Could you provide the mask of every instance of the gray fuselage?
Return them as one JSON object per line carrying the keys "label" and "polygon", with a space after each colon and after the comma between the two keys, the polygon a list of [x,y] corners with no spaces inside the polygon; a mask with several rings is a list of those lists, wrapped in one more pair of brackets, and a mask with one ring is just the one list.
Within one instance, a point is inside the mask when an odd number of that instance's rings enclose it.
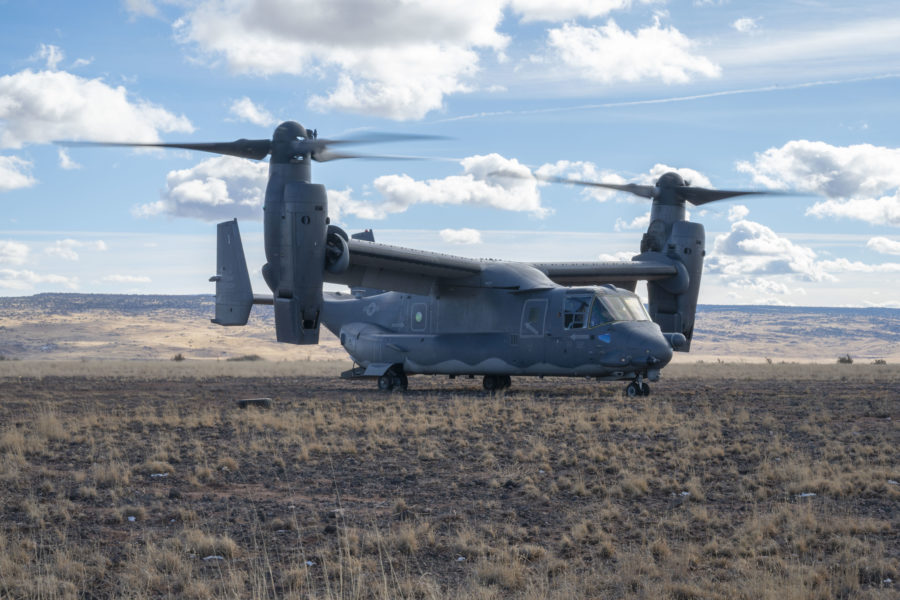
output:
{"label": "gray fuselage", "polygon": [[465,375],[547,375],[590,376],[608,380],[632,379],[639,374],[653,381],[658,378],[659,370],[671,360],[673,350],[656,323],[652,322],[635,294],[612,286],[557,287],[524,291],[477,288],[458,288],[427,296],[390,292],[368,295],[326,292],[321,322],[336,335],[350,356],[363,367],[375,364],[401,365],[405,373]]}

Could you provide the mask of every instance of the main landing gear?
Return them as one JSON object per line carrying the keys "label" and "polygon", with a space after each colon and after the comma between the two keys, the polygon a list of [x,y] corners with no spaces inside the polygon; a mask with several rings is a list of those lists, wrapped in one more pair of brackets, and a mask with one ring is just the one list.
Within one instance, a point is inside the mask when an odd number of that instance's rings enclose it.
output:
{"label": "main landing gear", "polygon": [[642,375],[639,374],[634,380],[626,386],[624,392],[627,397],[646,396],[650,396],[650,387],[643,379]]}
{"label": "main landing gear", "polygon": [[485,375],[483,379],[483,385],[484,389],[492,392],[511,387],[511,377],[507,375]]}
{"label": "main landing gear", "polygon": [[408,387],[408,379],[405,373],[400,369],[392,368],[383,375],[379,377],[377,381],[378,389],[382,391],[391,391],[396,389],[400,391],[406,391]]}

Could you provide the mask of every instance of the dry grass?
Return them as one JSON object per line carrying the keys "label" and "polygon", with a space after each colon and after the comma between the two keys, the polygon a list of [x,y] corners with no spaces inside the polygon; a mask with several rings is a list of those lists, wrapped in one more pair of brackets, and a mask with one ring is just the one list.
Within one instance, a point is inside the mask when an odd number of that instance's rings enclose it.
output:
{"label": "dry grass", "polygon": [[[165,363],[74,364],[6,363],[0,378],[0,598],[163,597],[216,598],[894,598],[900,576],[900,428],[900,369],[891,365],[681,365],[668,371],[649,398],[623,400],[619,386],[565,379],[517,380],[504,396],[487,396],[469,382],[414,377],[408,394],[377,394],[370,382],[349,382],[314,375],[323,364],[251,362]],[[263,396],[274,398],[273,409],[236,409],[233,399]]]}

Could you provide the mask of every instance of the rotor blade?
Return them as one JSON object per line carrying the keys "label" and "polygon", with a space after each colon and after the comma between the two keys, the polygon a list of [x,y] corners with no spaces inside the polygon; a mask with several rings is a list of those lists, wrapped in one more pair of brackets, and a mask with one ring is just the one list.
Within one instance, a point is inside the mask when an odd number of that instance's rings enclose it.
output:
{"label": "rotor blade", "polygon": [[[535,179],[552,183],[558,183],[578,185],[590,187],[596,187],[631,193],[646,198],[653,198],[656,190],[654,186],[631,184],[613,184],[587,181],[572,179],[556,176],[550,176],[534,174],[530,175]],[[526,179],[530,177],[508,171],[495,171],[488,174],[492,176],[511,177],[515,178]]]}
{"label": "rotor blade", "polygon": [[676,189],[679,196],[685,200],[697,206],[716,201],[744,195],[796,195],[789,192],[777,191],[748,191],[726,190],[719,190],[685,186],[679,186]]}
{"label": "rotor blade", "polygon": [[443,160],[439,158],[424,156],[402,155],[388,155],[338,152],[331,152],[328,148],[310,155],[313,160],[319,162],[327,162],[335,160],[346,159],[350,158],[368,160]]}
{"label": "rotor blade", "polygon": [[143,147],[174,148],[201,151],[250,159],[260,160],[270,153],[271,143],[269,139],[255,140],[240,139],[232,142],[210,143],[144,143],[56,141],[56,144],[69,147],[90,147],[94,146],[119,147]]}

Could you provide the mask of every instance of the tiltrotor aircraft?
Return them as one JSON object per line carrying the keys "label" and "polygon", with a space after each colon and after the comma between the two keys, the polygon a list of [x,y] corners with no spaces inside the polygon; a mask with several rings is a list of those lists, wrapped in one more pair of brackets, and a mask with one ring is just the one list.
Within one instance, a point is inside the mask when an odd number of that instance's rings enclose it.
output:
{"label": "tiltrotor aircraft", "polygon": [[[512,376],[585,376],[607,381],[625,380],[627,396],[649,395],[648,381],[656,381],[676,351],[690,350],[705,249],[704,227],[685,218],[685,201],[697,205],[741,195],[767,192],[713,190],[689,186],[677,173],[666,173],[653,186],[605,184],[554,178],[548,180],[626,191],[652,200],[650,224],[640,243],[640,252],[629,261],[607,262],[531,263],[459,257],[377,243],[370,230],[350,236],[329,221],[325,186],[311,183],[310,162],[364,156],[330,151],[330,147],[351,142],[382,141],[386,138],[326,141],[294,121],[279,124],[271,139],[202,144],[103,144],[170,147],[204,151],[258,160],[270,156],[264,211],[265,264],[262,273],[271,293],[253,294],[236,219],[218,224],[215,318],[211,321],[224,326],[246,325],[253,304],[273,305],[277,341],[295,344],[317,344],[322,324],[336,335],[357,366],[343,376],[376,377],[380,390],[406,389],[410,374],[482,375],[485,390],[508,388]],[[649,312],[634,292],[636,281],[647,280]],[[351,292],[322,292],[325,282],[349,286]]]}

